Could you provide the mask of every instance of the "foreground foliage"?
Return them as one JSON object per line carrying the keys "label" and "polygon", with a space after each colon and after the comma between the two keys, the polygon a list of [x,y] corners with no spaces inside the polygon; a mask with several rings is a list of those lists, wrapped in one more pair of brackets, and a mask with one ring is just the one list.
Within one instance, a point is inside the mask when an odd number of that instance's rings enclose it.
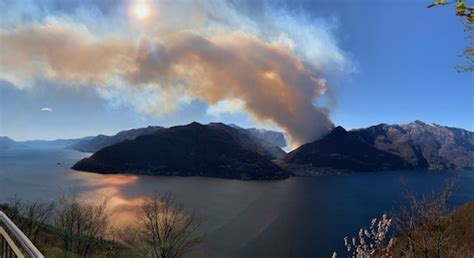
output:
{"label": "foreground foliage", "polygon": [[64,196],[55,202],[27,202],[15,197],[7,204],[0,205],[0,210],[6,213],[40,250],[47,257],[75,258],[80,257],[144,257],[167,258],[181,257],[195,246],[201,242],[201,238],[197,237],[196,232],[199,226],[199,221],[194,215],[185,213],[182,205],[177,203],[173,195],[169,194],[162,196],[155,194],[146,200],[137,213],[138,226],[128,228],[124,230],[114,230],[109,225],[109,216],[107,212],[107,200],[94,203],[84,203],[75,196]]}
{"label": "foreground foliage", "polygon": [[466,65],[457,65],[455,69],[459,72],[474,72],[474,18],[474,6],[468,6],[465,0],[448,1],[444,0],[437,0],[426,7],[431,8],[437,6],[442,6],[447,5],[454,4],[455,14],[461,18],[461,22],[463,23],[465,28],[464,30],[467,34],[466,38],[468,41],[468,45],[465,49],[460,56],[466,59]]}
{"label": "foreground foliage", "polygon": [[[474,201],[457,208],[454,212],[450,213],[447,204],[454,186],[454,181],[449,181],[441,192],[419,197],[407,187],[407,202],[400,207],[400,211],[396,213],[390,218],[384,214],[381,219],[374,218],[369,229],[361,229],[357,237],[343,239],[350,257],[364,258],[369,257],[422,257],[426,258],[437,257],[473,257],[474,251]],[[336,252],[333,257],[337,256]]]}

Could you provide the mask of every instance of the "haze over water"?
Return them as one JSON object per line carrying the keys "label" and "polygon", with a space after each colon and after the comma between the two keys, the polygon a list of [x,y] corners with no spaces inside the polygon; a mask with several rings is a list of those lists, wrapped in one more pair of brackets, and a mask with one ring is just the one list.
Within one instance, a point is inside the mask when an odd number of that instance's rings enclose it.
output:
{"label": "haze over water", "polygon": [[[105,175],[73,171],[68,168],[80,159],[91,155],[70,150],[57,149],[39,150],[24,149],[0,151],[0,203],[15,195],[30,200],[53,200],[64,194],[75,192],[83,201],[94,201],[109,198],[109,210],[113,226],[120,227],[133,223],[134,211],[144,198],[152,194],[155,190],[161,193],[172,192],[187,211],[196,213],[202,220],[202,232],[205,236],[205,241],[196,251],[218,257],[244,257],[250,255],[262,257],[315,257],[322,254],[331,255],[333,250],[343,254],[343,237],[355,235],[360,227],[368,226],[370,219],[395,209],[402,196],[401,177],[418,193],[430,193],[434,189],[439,189],[445,180],[451,177],[453,173],[409,171],[403,172],[363,173],[339,176],[329,176],[309,178],[294,178],[278,181],[246,181],[192,177],[159,177],[128,175]],[[457,186],[451,204],[456,206],[474,198],[474,171],[466,171],[460,174]]]}

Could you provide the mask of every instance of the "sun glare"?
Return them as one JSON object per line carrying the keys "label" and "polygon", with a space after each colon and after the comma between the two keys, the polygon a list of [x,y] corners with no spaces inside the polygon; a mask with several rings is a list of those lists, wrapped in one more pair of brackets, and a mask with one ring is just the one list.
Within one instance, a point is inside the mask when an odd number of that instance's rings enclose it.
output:
{"label": "sun glare", "polygon": [[135,4],[135,7],[134,5],[133,10],[135,17],[141,20],[145,20],[146,19],[150,16],[151,12],[151,9],[149,4],[145,2],[142,1]]}

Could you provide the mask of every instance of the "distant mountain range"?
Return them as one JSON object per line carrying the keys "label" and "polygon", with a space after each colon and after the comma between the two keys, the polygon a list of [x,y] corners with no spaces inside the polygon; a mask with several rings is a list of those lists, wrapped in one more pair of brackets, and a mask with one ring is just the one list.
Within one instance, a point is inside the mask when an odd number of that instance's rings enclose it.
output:
{"label": "distant mountain range", "polygon": [[33,148],[37,149],[54,148],[65,148],[69,146],[77,143],[81,141],[87,141],[93,137],[86,137],[75,139],[68,139],[46,140],[37,140],[19,141],[15,141],[5,136],[0,136],[0,149],[23,148]]}
{"label": "distant mountain range", "polygon": [[329,171],[357,170],[362,171],[400,169],[460,170],[474,168],[474,133],[466,130],[433,124],[427,124],[420,121],[416,121],[405,125],[395,125],[381,124],[366,128],[347,131],[341,127],[336,127],[332,132],[322,139],[306,144],[291,152],[277,163],[299,175],[308,175],[322,173]]}
{"label": "distant mountain range", "polygon": [[87,139],[78,142],[70,145],[67,148],[77,150],[83,152],[89,152],[93,153],[105,147],[121,142],[125,140],[132,140],[139,136],[144,135],[150,134],[154,133],[159,130],[164,129],[164,127],[156,126],[148,126],[148,127],[136,129],[125,130],[118,133],[112,136],[100,135]]}
{"label": "distant mountain range", "polygon": [[[245,130],[254,136],[271,144],[277,146],[281,148],[287,147],[287,141],[284,134],[280,132],[269,130],[258,128],[246,128],[248,129],[244,129]],[[243,129],[243,128],[237,126],[232,124],[228,125],[234,127],[241,129]]]}
{"label": "distant mountain range", "polygon": [[281,156],[285,153],[280,149],[254,136],[247,131],[220,123],[214,123],[203,125],[195,122],[184,126],[177,126],[166,129],[161,129],[151,134],[139,136],[132,140],[126,140],[104,148],[94,153],[91,157],[80,160],[72,168],[76,170],[105,173],[130,173],[156,175],[204,176],[249,180],[262,179],[279,179],[289,177],[288,173],[270,161]]}
{"label": "distant mountain range", "polygon": [[0,149],[9,149],[15,147],[17,143],[13,140],[8,137],[4,136],[0,136]]}

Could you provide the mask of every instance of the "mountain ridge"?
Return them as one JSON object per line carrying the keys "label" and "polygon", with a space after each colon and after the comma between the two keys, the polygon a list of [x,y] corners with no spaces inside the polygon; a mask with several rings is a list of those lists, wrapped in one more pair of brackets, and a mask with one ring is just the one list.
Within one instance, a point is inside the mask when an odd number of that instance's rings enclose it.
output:
{"label": "mountain ridge", "polygon": [[262,180],[287,178],[289,174],[273,163],[270,152],[263,152],[258,147],[260,143],[254,138],[238,129],[219,123],[204,125],[194,122],[190,124],[159,130],[153,134],[143,135],[131,140],[126,140],[104,148],[98,151],[88,158],[82,159],[74,165],[72,169],[89,172],[110,173],[128,173],[156,175],[202,176],[249,180]]}
{"label": "mountain ridge", "polygon": [[[88,152],[93,153],[103,148],[107,147],[125,140],[132,140],[139,136],[144,135],[151,134],[166,127],[158,126],[149,126],[147,127],[125,130],[121,131],[114,135],[110,136],[101,134],[86,140],[78,142],[67,147],[67,148],[83,152]],[[267,145],[266,148],[278,159],[287,153],[281,150],[281,145],[286,146],[286,140],[283,133],[275,131],[262,129],[250,128],[246,129],[233,124],[227,126],[229,126],[251,135],[251,136],[256,138],[256,140],[263,141],[262,144]],[[222,123],[214,122],[208,124],[224,124]]]}
{"label": "mountain ridge", "polygon": [[[410,123],[400,125],[396,124],[391,125],[383,123],[365,128],[355,129],[348,131],[341,127],[337,127],[326,136],[319,140],[303,145],[289,153],[279,161],[279,165],[295,170],[302,175],[316,173],[329,170],[353,171],[362,170],[411,169],[444,170],[461,170],[474,168],[474,133],[464,129],[443,126],[436,124],[428,124],[417,120]],[[391,157],[388,162],[382,165],[380,157]],[[368,160],[363,151],[382,156],[372,156]],[[395,156],[401,158],[403,162],[396,161]],[[364,144],[371,146],[374,150],[369,150]],[[333,145],[325,146],[329,140]],[[358,153],[352,150],[359,148]]]}

